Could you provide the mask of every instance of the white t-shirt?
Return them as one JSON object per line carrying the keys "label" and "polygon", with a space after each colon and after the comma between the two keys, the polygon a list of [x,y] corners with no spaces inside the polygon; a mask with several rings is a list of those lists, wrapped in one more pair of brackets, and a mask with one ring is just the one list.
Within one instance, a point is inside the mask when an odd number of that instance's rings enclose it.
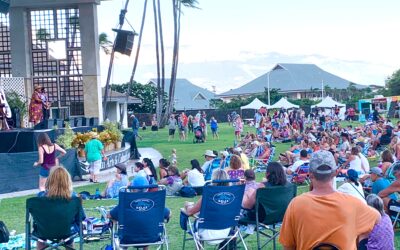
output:
{"label": "white t-shirt", "polygon": [[368,160],[364,155],[360,153],[359,155],[363,166],[364,166],[365,172],[363,170],[362,173],[363,174],[369,173],[370,169],[370,165]]}
{"label": "white t-shirt", "polygon": [[301,160],[297,160],[296,162],[293,162],[295,163],[288,168],[293,172],[296,172],[299,167],[305,163],[309,163],[309,160],[304,160],[306,161],[299,159]]}
{"label": "white t-shirt", "polygon": [[204,186],[205,183],[203,174],[201,173],[196,169],[193,169],[189,171],[187,175],[189,185],[191,185],[193,187],[197,187]]}
{"label": "white t-shirt", "polygon": [[350,161],[349,165],[349,169],[352,169],[359,173],[363,173],[364,171],[362,169],[361,165],[362,163],[360,157],[356,156],[353,157],[355,158],[351,161]]}
{"label": "white t-shirt", "polygon": [[218,230],[204,229],[199,229],[199,233],[200,239],[207,240],[212,240],[206,242],[213,245],[216,245],[222,242],[224,240],[214,240],[212,239],[217,239],[226,238],[229,234],[231,229],[229,228],[225,229]]}
{"label": "white t-shirt", "polygon": [[211,161],[207,161],[203,164],[202,169],[204,173],[212,162],[214,160],[209,160]]}
{"label": "white t-shirt", "polygon": [[361,184],[359,183],[358,187],[354,184],[349,182],[346,182],[338,188],[338,191],[344,193],[348,194],[359,199],[365,203],[366,203],[366,200],[364,198],[365,196],[364,191]]}

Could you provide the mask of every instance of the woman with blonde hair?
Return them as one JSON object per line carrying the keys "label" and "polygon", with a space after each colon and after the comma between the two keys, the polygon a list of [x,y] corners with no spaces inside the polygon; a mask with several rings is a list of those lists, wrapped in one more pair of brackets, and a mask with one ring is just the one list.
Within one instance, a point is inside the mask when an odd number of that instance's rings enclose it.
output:
{"label": "woman with blonde hair", "polygon": [[[40,192],[37,196],[46,197],[53,199],[61,199],[65,200],[70,201],[72,197],[77,197],[77,194],[73,190],[72,181],[71,177],[69,173],[66,169],[61,166],[54,166],[50,171],[49,177],[48,177],[45,185],[46,189],[44,192]],[[79,230],[79,220],[77,217],[76,220],[72,222],[71,227],[71,234],[73,234]],[[41,250],[47,248],[44,244],[39,241],[37,243],[37,249]],[[82,216],[82,220],[86,217],[82,208],[81,212]],[[72,247],[73,243],[72,239],[71,242],[67,242],[67,245]]]}
{"label": "woman with blonde hair", "polygon": [[40,133],[37,140],[38,144],[38,149],[39,159],[34,164],[35,167],[41,165],[39,176],[39,190],[44,192],[45,188],[46,179],[48,178],[50,169],[58,164],[58,159],[56,156],[57,151],[61,153],[61,157],[66,154],[66,151],[56,144],[51,142],[49,136],[45,133]]}

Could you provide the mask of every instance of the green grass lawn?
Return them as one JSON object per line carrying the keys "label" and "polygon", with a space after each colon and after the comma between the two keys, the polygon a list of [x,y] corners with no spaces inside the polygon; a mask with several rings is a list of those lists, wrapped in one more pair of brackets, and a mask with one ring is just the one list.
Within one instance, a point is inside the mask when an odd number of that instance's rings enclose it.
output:
{"label": "green grass lawn", "polygon": [[[140,131],[140,135],[143,136],[143,140],[138,142],[138,147],[152,147],[160,151],[163,156],[167,158],[170,156],[172,147],[177,150],[178,161],[178,165],[180,169],[190,168],[189,160],[197,159],[202,163],[204,162],[203,155],[205,150],[209,149],[220,151],[227,147],[233,146],[234,142],[234,130],[226,124],[220,124],[220,140],[213,140],[210,135],[206,143],[198,144],[192,144],[193,134],[190,134],[187,142],[180,142],[177,136],[174,141],[168,142],[168,132],[165,128],[155,133],[148,131]],[[15,229],[18,233],[24,233],[25,201],[28,196],[9,199],[3,199],[0,204],[0,220],[4,220],[10,231]],[[167,205],[172,211],[172,220],[167,224],[167,228],[171,249],[180,249],[182,246],[182,231],[179,226],[179,211],[185,200],[196,201],[198,198],[167,198]],[[115,205],[118,201],[110,200],[91,200],[83,202],[84,208],[92,208],[98,206],[104,206]],[[105,184],[93,184],[93,185],[77,188],[75,192],[87,191],[94,193],[96,188],[104,189]],[[84,245],[84,249],[99,249],[109,242],[103,241],[98,242],[92,242]],[[245,239],[250,249],[256,249],[256,237],[253,235]],[[290,147],[290,144],[277,144],[276,155]],[[302,193],[308,190],[308,186],[298,186],[298,193]],[[400,248],[400,235],[396,235],[396,248]],[[194,245],[190,241],[187,245],[187,249],[194,249]],[[261,173],[256,176],[259,180],[264,176]],[[246,127],[244,132],[253,130],[255,129]],[[270,247],[265,249],[272,249],[271,245]],[[279,245],[278,249],[281,249]]]}

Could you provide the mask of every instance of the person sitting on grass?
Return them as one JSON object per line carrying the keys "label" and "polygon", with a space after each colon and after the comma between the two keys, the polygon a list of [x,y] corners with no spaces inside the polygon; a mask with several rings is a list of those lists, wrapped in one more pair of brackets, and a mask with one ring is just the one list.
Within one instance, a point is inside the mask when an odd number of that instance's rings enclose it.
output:
{"label": "person sitting on grass", "polygon": [[102,196],[106,198],[114,198],[118,197],[119,193],[119,189],[128,185],[129,181],[126,169],[126,165],[122,163],[119,163],[114,166],[117,170],[116,175],[115,173],[115,178],[109,181],[104,192],[103,192]]}
{"label": "person sitting on grass", "polygon": [[381,217],[378,223],[374,227],[370,233],[367,238],[359,239],[358,250],[367,250],[377,249],[394,250],[394,233],[393,228],[390,217],[385,213],[382,199],[378,196],[374,194],[369,194],[366,199],[368,205],[376,209],[380,213]]}
{"label": "person sitting on grass", "polygon": [[170,166],[170,162],[164,158],[163,158],[159,160],[159,178],[160,180],[168,176],[168,167]]}
{"label": "person sitting on grass", "polygon": [[252,200],[254,194],[255,195],[256,190],[260,187],[260,184],[256,182],[255,178],[256,178],[254,171],[255,170],[249,169],[244,172],[245,182],[245,190],[242,202],[242,207],[245,209],[253,209],[255,200],[255,198],[253,202]]}
{"label": "person sitting on grass", "polygon": [[167,186],[166,187],[166,192],[168,196],[172,196],[177,194],[179,192],[183,185],[182,179],[181,179],[178,168],[173,166],[170,166],[168,170],[168,177],[159,180],[158,184]]}
{"label": "person sitting on grass", "polygon": [[[58,166],[51,168],[50,173],[45,185],[45,191],[38,194],[39,197],[45,197],[59,199],[63,199],[67,201],[70,201],[72,197],[77,197],[77,193],[73,192],[72,180],[70,175],[66,169],[61,166]],[[79,220],[77,219],[71,222],[71,235],[79,231]],[[39,241],[37,243],[37,250],[47,249],[46,245]],[[86,216],[83,209],[83,207],[81,211],[82,216],[81,220],[84,220]],[[67,245],[73,248],[73,240],[69,241],[71,242],[67,242]]]}
{"label": "person sitting on grass", "polygon": [[358,172],[353,169],[349,169],[346,174],[346,179],[345,183],[341,185],[338,189],[339,192],[345,193],[351,195],[356,198],[360,199],[361,201],[365,203],[365,196],[363,188],[361,183],[359,182],[358,177]]}
{"label": "person sitting on grass", "polygon": [[231,179],[243,179],[244,177],[244,171],[242,167],[242,162],[239,156],[238,156],[234,154],[230,157],[230,164],[228,169],[226,169],[226,171]]}
{"label": "person sitting on grass", "polygon": [[198,161],[199,160],[194,159],[190,161],[191,167],[192,167],[191,170],[187,169],[182,172],[181,177],[184,181],[184,184],[187,185],[194,187],[200,187],[204,186],[205,182],[203,172]]}

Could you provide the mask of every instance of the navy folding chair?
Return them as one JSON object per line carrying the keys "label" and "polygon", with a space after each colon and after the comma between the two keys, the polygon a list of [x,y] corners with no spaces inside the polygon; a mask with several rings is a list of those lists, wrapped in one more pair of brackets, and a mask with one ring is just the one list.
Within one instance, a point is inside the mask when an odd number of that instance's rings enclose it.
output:
{"label": "navy folding chair", "polygon": [[[151,185],[151,186],[132,187],[122,188],[119,193],[118,214],[118,221],[116,229],[113,230],[113,249],[126,249],[130,247],[141,248],[152,245],[155,245],[162,249],[164,245],[168,249],[168,245],[166,229],[164,219],[164,215],[166,195],[166,191],[164,186]],[[144,189],[153,189],[158,187],[158,191],[150,192],[143,192]]]}
{"label": "navy folding chair", "polygon": [[[204,249],[204,242],[213,245],[220,244],[218,249],[222,249],[231,244],[236,244],[237,237],[239,237],[245,248],[247,248],[239,229],[238,223],[240,216],[241,205],[245,187],[244,185],[220,186],[206,185],[203,189],[202,201],[199,215],[193,222],[189,217],[182,213],[181,214],[181,227],[184,231],[183,250],[185,247],[185,241],[193,239],[197,250]],[[211,237],[208,238],[204,237],[205,230],[211,230],[209,235],[218,234],[217,238]],[[191,234],[192,238],[186,239],[186,233]],[[228,232],[223,236],[219,235],[221,231]],[[215,181],[218,182],[232,182],[232,180],[228,180],[226,181]]]}

